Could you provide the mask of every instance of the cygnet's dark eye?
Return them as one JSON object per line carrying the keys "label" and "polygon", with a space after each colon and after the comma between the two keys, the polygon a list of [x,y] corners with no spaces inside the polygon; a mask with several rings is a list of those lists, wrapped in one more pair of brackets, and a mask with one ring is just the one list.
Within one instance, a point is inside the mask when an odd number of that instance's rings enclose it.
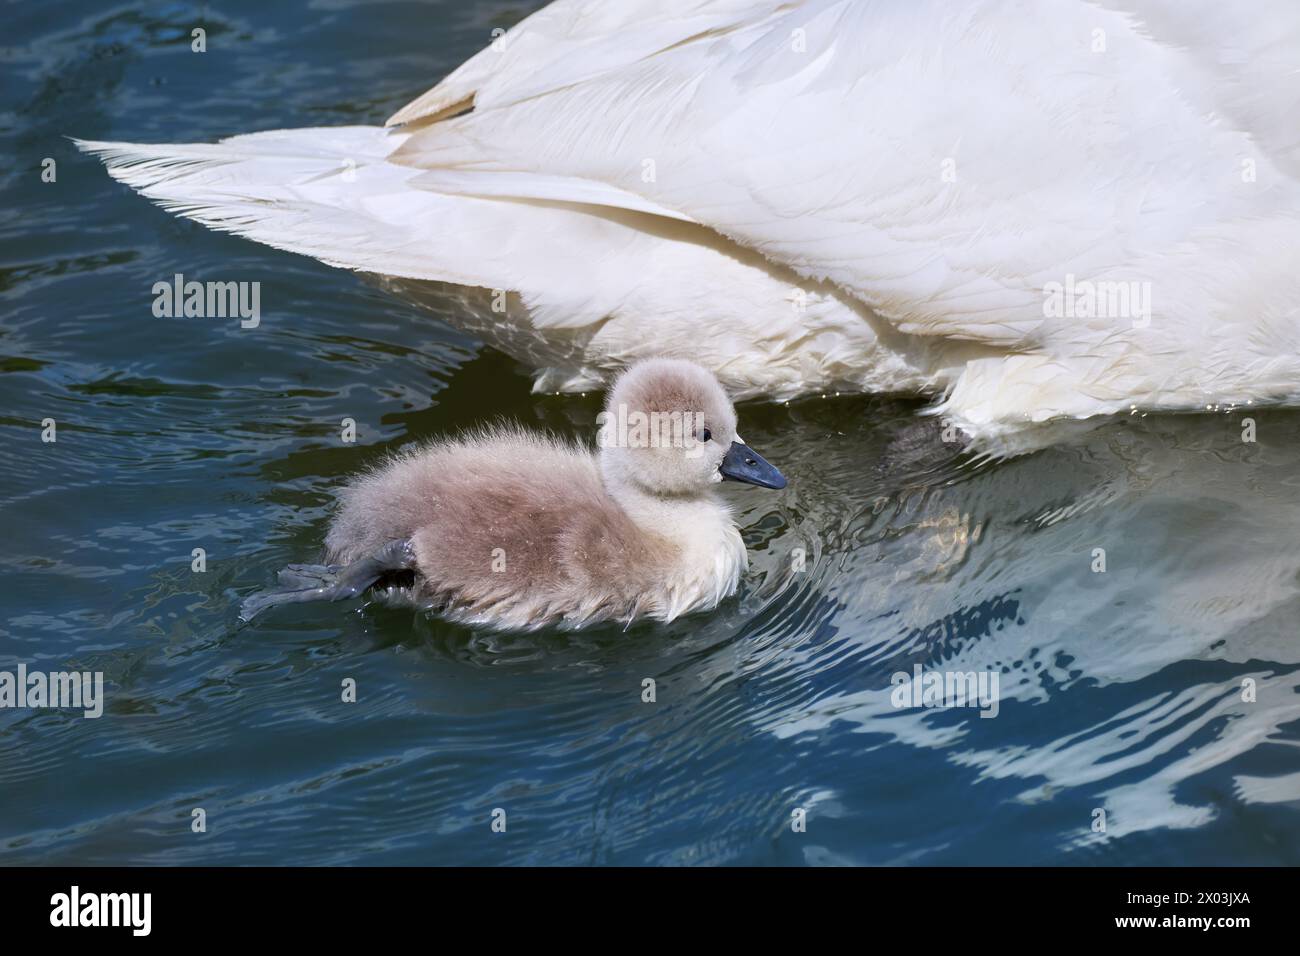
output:
{"label": "cygnet's dark eye", "polygon": [[703,442],[709,442],[712,437],[711,432],[707,427],[703,431],[702,438]]}

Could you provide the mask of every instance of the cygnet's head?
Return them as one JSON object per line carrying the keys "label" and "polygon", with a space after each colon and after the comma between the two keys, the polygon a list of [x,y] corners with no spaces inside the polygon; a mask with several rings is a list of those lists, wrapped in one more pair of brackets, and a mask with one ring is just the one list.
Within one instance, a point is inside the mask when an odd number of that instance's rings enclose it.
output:
{"label": "cygnet's head", "polygon": [[774,489],[785,488],[786,481],[779,471],[746,446],[736,434],[737,422],[734,406],[713,374],[700,366],[685,360],[657,358],[641,361],[624,372],[609,391],[604,412],[599,418],[601,467],[608,483],[615,487],[626,486],[655,495],[691,496],[703,494],[725,478]]}

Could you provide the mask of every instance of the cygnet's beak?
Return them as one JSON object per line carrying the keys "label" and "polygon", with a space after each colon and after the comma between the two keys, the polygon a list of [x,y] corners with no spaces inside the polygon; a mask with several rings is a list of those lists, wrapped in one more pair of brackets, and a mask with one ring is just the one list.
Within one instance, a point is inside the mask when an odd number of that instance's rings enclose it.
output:
{"label": "cygnet's beak", "polygon": [[734,440],[718,469],[726,480],[733,480],[771,489],[784,489],[788,481],[778,470],[745,444]]}

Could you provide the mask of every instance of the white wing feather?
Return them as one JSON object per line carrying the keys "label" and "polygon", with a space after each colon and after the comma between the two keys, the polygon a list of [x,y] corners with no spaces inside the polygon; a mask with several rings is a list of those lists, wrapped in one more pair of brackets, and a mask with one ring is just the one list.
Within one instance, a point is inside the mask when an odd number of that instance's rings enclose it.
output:
{"label": "white wing feather", "polygon": [[[422,168],[507,174],[520,195],[530,174],[607,184],[694,219],[812,280],[830,280],[908,334],[976,342],[1007,354],[996,375],[1007,387],[957,388],[963,418],[992,420],[1112,411],[1138,401],[1156,408],[1291,397],[1300,392],[1300,357],[1287,356],[1280,367],[1254,344],[1260,323],[1296,341],[1300,184],[1293,176],[1295,131],[1285,112],[1300,86],[1274,38],[1255,26],[1222,36],[1187,28],[1168,34],[1172,5],[1140,0],[1110,11],[1079,0],[1004,1],[960,6],[929,0],[904,5],[877,0],[808,0],[542,94],[498,100],[472,114],[417,131],[393,160]],[[1151,315],[1065,319],[1045,314],[1045,286],[1071,278],[1149,289]],[[1296,37],[1297,13],[1280,2],[1268,4],[1283,38]],[[1194,348],[1209,339],[1238,341],[1239,347]]]}
{"label": "white wing feather", "polygon": [[943,362],[935,345],[898,335],[856,303],[730,244],[706,228],[638,211],[561,202],[505,201],[429,190],[416,185],[427,173],[386,160],[408,134],[369,127],[277,131],[233,137],[216,144],[150,145],[77,141],[78,147],[103,159],[110,174],[166,209],[211,227],[342,267],[407,280],[400,292],[447,302],[446,290],[424,288],[428,282],[477,287],[494,294],[466,299],[453,321],[540,369],[539,388],[591,389],[637,358],[679,354],[711,365],[737,397],[791,398],[815,390],[911,392],[944,388],[944,376],[964,360],[959,350]]}
{"label": "white wing feather", "polygon": [[[979,437],[1011,432],[1026,420],[1230,402],[1300,400],[1300,70],[1300,4],[1267,0],[1246,14],[1205,0],[990,0],[980,3],[873,0],[559,0],[524,21],[391,119],[407,129],[294,130],[234,138],[212,146],[82,145],[106,158],[112,174],[169,208],[212,226],[354,269],[517,292],[528,309],[526,319],[485,319],[506,349],[555,365],[543,379],[582,388],[646,350],[693,355],[713,365],[741,396],[787,397],[841,387],[943,393],[942,410]],[[1075,280],[1145,291],[1145,314],[1054,314],[1045,290]]]}

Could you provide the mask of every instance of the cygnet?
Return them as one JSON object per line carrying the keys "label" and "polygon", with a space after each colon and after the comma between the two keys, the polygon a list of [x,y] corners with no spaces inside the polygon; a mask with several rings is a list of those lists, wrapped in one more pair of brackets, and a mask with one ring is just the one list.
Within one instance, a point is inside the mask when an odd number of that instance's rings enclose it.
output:
{"label": "cygnet", "polygon": [[716,489],[724,479],[780,490],[786,478],[739,438],[734,406],[713,374],[689,361],[655,358],[633,365],[616,380],[599,417],[598,452],[514,426],[494,426],[397,454],[344,487],[326,541],[327,565],[294,565],[279,574],[284,590],[253,595],[243,603],[241,618],[248,620],[270,606],[304,601],[349,599],[369,590],[391,602],[413,603],[458,622],[507,630],[530,630],[551,625],[574,628],[607,621],[672,620],[686,613],[710,610],[735,592],[748,558],[730,511]]}

